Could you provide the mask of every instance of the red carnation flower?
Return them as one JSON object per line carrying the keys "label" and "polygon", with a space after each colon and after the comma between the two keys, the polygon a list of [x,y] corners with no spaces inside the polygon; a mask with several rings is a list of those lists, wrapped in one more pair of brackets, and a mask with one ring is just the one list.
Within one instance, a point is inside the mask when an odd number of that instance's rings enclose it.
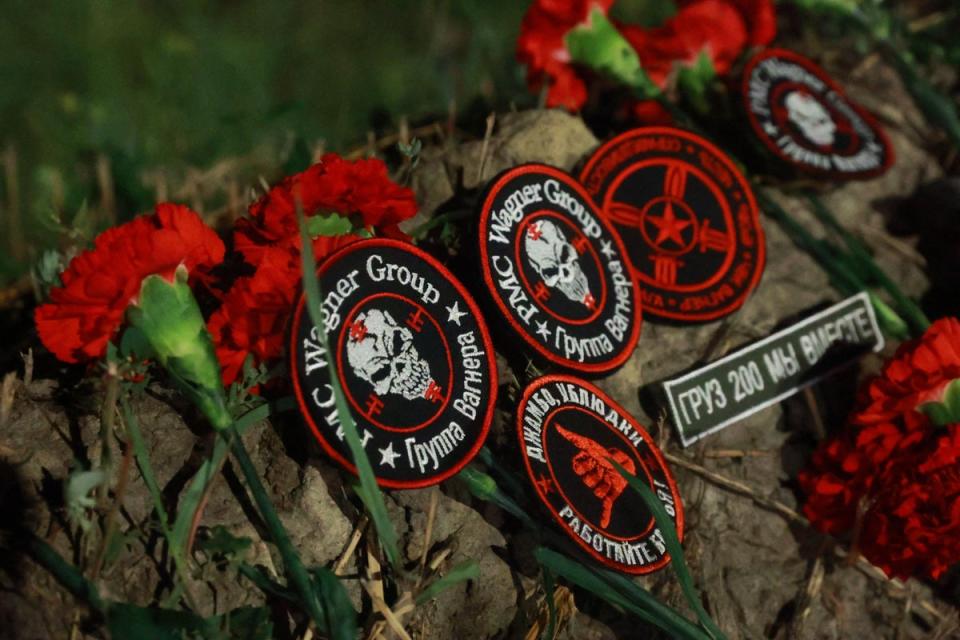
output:
{"label": "red carnation flower", "polygon": [[527,68],[527,82],[532,91],[539,91],[546,81],[548,85],[547,96],[547,107],[561,106],[572,111],[580,109],[587,100],[587,87],[582,77],[574,67],[565,43],[565,37],[572,29],[586,21],[591,11],[596,8],[606,13],[613,4],[615,0],[534,0],[523,19],[517,46],[517,57]]}
{"label": "red carnation flower", "polygon": [[[337,214],[351,219],[354,224],[391,237],[405,237],[397,225],[417,213],[417,206],[413,191],[389,180],[385,163],[376,159],[348,161],[331,152],[304,172],[286,178],[250,207],[250,218],[237,221],[234,236],[234,246],[256,270],[253,276],[239,279],[225,296],[222,305],[210,318],[208,328],[213,337],[226,385],[236,380],[248,355],[252,354],[257,364],[283,356],[286,324],[292,313],[301,275],[301,238],[297,218],[298,202],[306,218],[328,214]],[[340,246],[359,239],[357,235],[317,236],[311,242],[317,262]]]}
{"label": "red carnation flower", "polygon": [[621,31],[637,52],[643,67],[653,82],[664,89],[676,67],[693,66],[703,52],[709,57],[717,75],[727,74],[736,60],[747,47],[768,44],[776,34],[775,10],[770,0],[690,0],[680,3],[678,13],[658,28],[649,29],[630,25],[620,25]]}
{"label": "red carnation flower", "polygon": [[936,578],[948,567],[960,559],[960,423],[937,428],[917,407],[936,398],[950,382],[960,376],[960,322],[951,318],[935,322],[920,339],[903,344],[877,377],[866,383],[846,431],[823,444],[814,454],[810,464],[798,478],[807,499],[803,512],[817,528],[832,534],[842,534],[860,527],[854,542],[865,556],[889,575],[904,578],[920,573]]}
{"label": "red carnation flower", "polygon": [[[960,377],[960,321],[954,318],[946,318],[935,321],[920,338],[902,344],[878,377],[874,378],[866,387],[861,398],[862,409],[853,417],[854,424],[865,425],[889,420],[896,416],[909,415],[920,405],[936,400],[951,381]],[[908,423],[912,424],[917,421],[911,418]]]}
{"label": "red carnation flower", "polygon": [[382,235],[397,235],[399,223],[415,215],[418,207],[412,190],[398,185],[389,179],[386,166],[380,159],[366,159],[348,161],[333,153],[327,153],[320,161],[303,172],[286,178],[250,207],[250,218],[237,221],[235,233],[235,247],[251,264],[259,264],[264,247],[300,242],[296,211],[298,199],[306,217],[334,213],[355,219],[356,223],[364,227],[375,227]]}
{"label": "red carnation flower", "polygon": [[[224,297],[221,305],[208,322],[207,327],[214,341],[217,358],[220,362],[224,385],[229,385],[240,376],[247,356],[252,354],[256,363],[267,362],[283,355],[286,344],[285,336],[287,324],[292,314],[301,276],[301,260],[298,243],[295,250],[285,247],[265,247],[260,249],[258,266],[252,276],[238,279]],[[356,235],[320,236],[313,243],[314,254],[318,262],[339,247],[359,239]]]}
{"label": "red carnation flower", "polygon": [[951,566],[960,560],[960,425],[951,425],[942,432],[916,433],[906,439],[875,482],[869,497],[869,505],[863,517],[862,531],[857,542],[864,556],[889,576],[906,579],[913,575],[927,575],[936,580]]}
{"label": "red carnation flower", "polygon": [[61,278],[63,286],[52,289],[49,302],[36,309],[35,320],[39,336],[44,345],[61,361],[74,362],[103,356],[108,343],[121,326],[127,306],[136,302],[144,278],[155,273],[172,281],[176,269],[182,265],[188,270],[192,279],[206,279],[208,269],[223,261],[224,245],[214,231],[207,227],[196,213],[181,204],[158,204],[153,215],[139,217],[125,224],[109,229],[98,236],[94,247],[73,259]]}
{"label": "red carnation flower", "polygon": [[[776,35],[776,16],[772,0],[681,0],[678,4],[678,12],[660,27],[650,28],[618,23],[617,28],[638,54],[643,70],[658,87],[665,89],[673,72],[679,67],[694,65],[702,53],[708,56],[719,75],[727,74],[735,61],[747,47],[767,45]],[[612,0],[535,0],[523,19],[517,50],[518,59],[527,66],[528,86],[535,92],[548,82],[547,106],[563,106],[572,111],[580,109],[588,100],[587,78],[575,64],[566,45],[566,35],[576,27],[585,24],[591,11],[596,8],[606,14],[614,4]],[[649,123],[669,121],[662,109],[656,109],[651,102],[641,102],[634,107],[638,119]]]}

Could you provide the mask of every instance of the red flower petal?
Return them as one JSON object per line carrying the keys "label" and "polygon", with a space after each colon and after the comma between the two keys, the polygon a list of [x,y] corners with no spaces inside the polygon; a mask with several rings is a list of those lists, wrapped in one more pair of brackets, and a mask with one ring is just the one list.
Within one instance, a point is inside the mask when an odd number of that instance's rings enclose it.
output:
{"label": "red flower petal", "polygon": [[196,213],[181,205],[159,204],[152,215],[139,217],[125,224],[109,229],[97,237],[93,248],[74,258],[61,278],[63,286],[52,289],[49,302],[38,307],[35,313],[35,321],[40,339],[57,358],[68,363],[100,357],[105,353],[107,345],[122,323],[127,306],[138,295],[143,277],[154,274],[170,277],[179,265],[185,265],[193,278],[205,278],[208,270],[223,261],[224,245],[215,232],[205,225]]}

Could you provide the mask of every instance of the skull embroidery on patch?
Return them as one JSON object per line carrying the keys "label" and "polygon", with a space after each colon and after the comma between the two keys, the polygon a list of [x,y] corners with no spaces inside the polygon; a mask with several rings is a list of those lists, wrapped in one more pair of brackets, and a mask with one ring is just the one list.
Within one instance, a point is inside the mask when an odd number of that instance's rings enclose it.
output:
{"label": "skull embroidery on patch", "polygon": [[573,302],[586,303],[590,295],[589,282],[579,263],[579,256],[575,248],[567,239],[561,228],[549,220],[540,220],[530,225],[524,237],[525,250],[531,265],[547,286],[560,291]]}
{"label": "skull embroidery on patch", "polygon": [[833,145],[835,137],[836,125],[829,113],[817,99],[804,92],[794,91],[787,96],[784,103],[788,111],[788,117],[801,131],[806,138],[815,144],[823,146]]}
{"label": "skull embroidery on patch", "polygon": [[357,376],[372,385],[377,395],[398,394],[409,400],[423,398],[432,380],[428,362],[421,357],[413,343],[413,335],[410,329],[399,325],[388,312],[377,309],[369,309],[358,314],[354,321],[355,326],[363,327],[361,331],[353,333],[347,341],[346,349],[348,362]]}

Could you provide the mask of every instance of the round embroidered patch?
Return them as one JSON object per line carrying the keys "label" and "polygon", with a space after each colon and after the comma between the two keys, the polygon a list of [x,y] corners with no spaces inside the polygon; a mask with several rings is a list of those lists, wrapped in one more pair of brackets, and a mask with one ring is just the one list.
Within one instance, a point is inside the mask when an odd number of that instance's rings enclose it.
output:
{"label": "round embroidered patch", "polygon": [[842,89],[814,62],[791,51],[780,49],[767,49],[748,61],[743,75],[742,98],[752,129],[771,153],[802,172],[841,180],[869,178],[883,173],[892,165],[894,153],[887,136],[872,116],[846,97]]}
{"label": "round embroidered patch", "polygon": [[380,486],[394,488],[415,488],[436,484],[458,472],[480,450],[490,427],[497,385],[495,360],[491,339],[479,311],[464,287],[436,260],[410,244],[386,239],[370,239],[347,245],[325,261],[318,271],[326,341],[307,315],[305,295],[300,298],[293,321],[290,358],[295,394],[306,422],[326,452],[343,466],[356,474],[337,413],[328,365],[333,364],[345,399]]}
{"label": "round embroidered patch", "polygon": [[618,405],[595,386],[571,376],[554,375],[538,379],[525,390],[517,411],[517,427],[521,454],[531,481],[539,497],[557,523],[587,554],[606,566],[631,574],[643,574],[657,570],[669,562],[663,535],[643,500],[609,461],[615,461],[628,472],[649,485],[673,520],[679,539],[683,536],[683,508],[675,482],[660,452],[644,429]]}
{"label": "round embroidered patch", "polygon": [[614,138],[595,151],[581,171],[581,181],[623,240],[641,293],[645,313],[673,320],[696,322],[719,319],[739,308],[761,277],[765,259],[765,247],[757,206],[750,186],[731,160],[711,143],[690,132],[669,127],[654,127],[631,130]]}
{"label": "round embroidered patch", "polygon": [[619,237],[599,214],[589,196],[574,178],[554,167],[538,164],[525,164],[502,173],[491,182],[483,199],[478,232],[480,268],[488,292],[510,330],[540,357],[557,365],[591,373],[606,373],[622,365],[632,353],[640,333],[641,315],[638,292],[630,275],[625,251]]}

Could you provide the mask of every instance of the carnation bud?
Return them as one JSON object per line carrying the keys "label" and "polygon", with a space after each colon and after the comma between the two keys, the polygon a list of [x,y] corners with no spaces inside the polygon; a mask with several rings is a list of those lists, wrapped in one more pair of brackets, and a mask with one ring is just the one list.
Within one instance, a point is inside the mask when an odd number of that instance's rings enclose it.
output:
{"label": "carnation bud", "polygon": [[143,333],[158,361],[168,372],[180,388],[201,410],[217,430],[227,428],[232,421],[226,406],[226,399],[221,380],[220,369],[211,338],[193,293],[187,282],[187,269],[181,265],[176,271],[173,282],[159,275],[150,275],[143,279],[138,300],[127,308],[128,322]]}
{"label": "carnation bud", "polygon": [[659,94],[659,90],[650,79],[642,68],[641,62],[635,50],[599,8],[593,8],[586,22],[578,25],[567,33],[565,40],[566,47],[573,61],[605,74],[636,91],[641,99],[652,98]]}
{"label": "carnation bud", "polygon": [[960,423],[960,379],[954,379],[925,394],[922,402],[918,404],[917,409],[928,416],[933,423],[938,426]]}

